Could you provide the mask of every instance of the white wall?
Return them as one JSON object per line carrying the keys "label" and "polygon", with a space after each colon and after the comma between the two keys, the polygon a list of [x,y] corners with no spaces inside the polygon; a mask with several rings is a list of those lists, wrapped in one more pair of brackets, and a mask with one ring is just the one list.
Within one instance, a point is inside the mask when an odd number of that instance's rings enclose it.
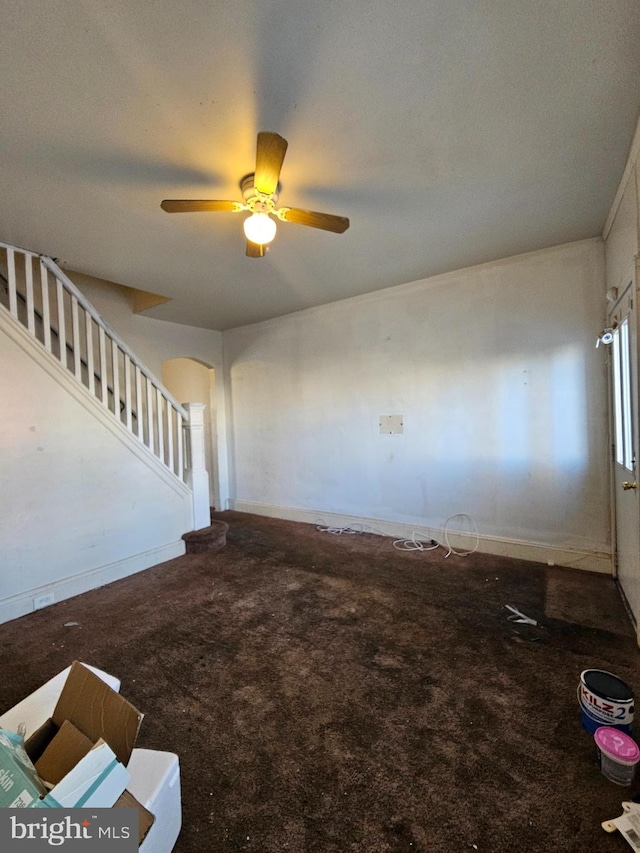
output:
{"label": "white wall", "polygon": [[133,313],[131,291],[117,285],[72,271],[69,276],[106,321],[155,375],[160,379],[164,362],[170,359],[184,357],[196,359],[216,369],[222,369],[222,334],[216,331],[159,320]]}
{"label": "white wall", "polygon": [[6,314],[0,317],[0,475],[0,623],[33,610],[35,596],[51,593],[57,601],[184,553],[181,535],[192,528],[192,503],[189,491],[130,436],[60,366],[50,360]]}
{"label": "white wall", "polygon": [[[604,322],[604,253],[602,240],[593,239],[471,268],[224,333],[225,372],[229,395],[233,459],[231,490],[233,507],[311,521],[317,518],[374,519],[383,530],[439,529],[455,513],[471,514],[482,537],[481,549],[610,571],[606,362],[594,344]],[[404,435],[379,435],[377,418],[384,414],[403,414]]]}

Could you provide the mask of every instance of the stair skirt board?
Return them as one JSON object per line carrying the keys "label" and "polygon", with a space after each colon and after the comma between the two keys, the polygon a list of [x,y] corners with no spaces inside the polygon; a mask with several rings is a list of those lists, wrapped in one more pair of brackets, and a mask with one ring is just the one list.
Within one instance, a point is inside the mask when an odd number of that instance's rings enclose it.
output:
{"label": "stair skirt board", "polygon": [[[47,585],[29,590],[4,600],[0,599],[0,624],[20,617],[39,609],[36,605],[36,600],[54,595],[51,604],[68,599],[147,569],[185,554],[185,542],[181,539],[176,541],[73,576]],[[70,616],[70,612],[66,611],[65,618]]]}
{"label": "stair skirt board", "polygon": [[35,340],[5,309],[0,306],[0,330],[4,333],[90,412],[94,414],[110,431],[178,493],[185,496],[191,494],[191,490],[174,474],[141,442],[124,427],[113,415],[110,411],[106,410],[96,398],[92,396],[82,384]]}

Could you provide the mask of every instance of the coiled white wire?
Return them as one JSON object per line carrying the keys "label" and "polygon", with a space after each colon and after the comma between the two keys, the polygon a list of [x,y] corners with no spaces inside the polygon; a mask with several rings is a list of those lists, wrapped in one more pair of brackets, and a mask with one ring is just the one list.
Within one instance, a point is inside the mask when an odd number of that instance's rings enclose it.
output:
{"label": "coiled white wire", "polygon": [[[450,516],[445,522],[443,529],[444,540],[448,551],[445,557],[447,557],[453,554],[459,556],[469,556],[474,553],[478,548],[480,540],[478,529],[474,519],[469,515],[465,513],[458,513]],[[470,550],[464,551],[457,551],[451,544],[449,538],[448,526],[451,521],[457,518],[461,519],[465,518],[469,520],[475,534],[475,541],[474,545]]]}
{"label": "coiled white wire", "polygon": [[[447,518],[442,528],[442,543],[434,539],[428,540],[420,539],[417,531],[413,531],[410,539],[395,539],[392,544],[395,549],[403,551],[428,551],[443,547],[447,549],[446,558],[453,554],[457,556],[469,556],[477,551],[480,542],[480,538],[477,526],[473,518],[465,513],[456,513]],[[449,526],[454,519],[467,519],[475,536],[475,541],[473,547],[467,550],[457,550],[451,543],[449,536]],[[325,525],[320,520],[317,525],[317,530],[335,535],[355,535],[369,532],[391,538],[388,534],[369,526],[361,524],[356,527],[352,526],[341,527]]]}
{"label": "coiled white wire", "polygon": [[363,525],[360,530],[349,526],[345,527],[325,526],[318,524],[317,529],[322,532],[326,532],[335,535],[348,535],[361,534],[365,532]]}
{"label": "coiled white wire", "polygon": [[434,540],[427,541],[419,539],[416,531],[413,531],[410,539],[398,539],[393,542],[393,547],[398,550],[405,551],[425,551],[434,550],[441,546]]}

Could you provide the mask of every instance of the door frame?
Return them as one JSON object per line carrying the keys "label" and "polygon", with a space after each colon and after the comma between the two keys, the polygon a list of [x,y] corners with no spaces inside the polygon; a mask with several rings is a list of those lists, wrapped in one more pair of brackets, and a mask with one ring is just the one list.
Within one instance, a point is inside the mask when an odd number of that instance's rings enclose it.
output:
{"label": "door frame", "polygon": [[[630,312],[633,316],[635,339],[635,346],[629,346],[629,355],[632,392],[631,421],[633,433],[632,439],[634,454],[634,464],[633,477],[637,482],[640,478],[640,351],[640,334],[638,328],[640,316],[638,301],[638,270],[640,263],[636,258],[623,279],[626,285],[607,309],[607,328],[617,328],[616,315],[620,309],[621,304],[631,290],[632,302]],[[625,607],[634,626],[638,643],[640,646],[640,611],[635,615],[619,578],[619,546],[618,523],[620,497],[616,485],[617,462],[616,455],[616,432],[615,393],[613,370],[613,350],[607,345],[607,367],[609,394],[608,416],[609,426],[609,444],[611,516],[611,530],[613,574]],[[640,495],[636,503],[635,521],[637,530],[640,531]],[[640,574],[640,552],[638,560]]]}

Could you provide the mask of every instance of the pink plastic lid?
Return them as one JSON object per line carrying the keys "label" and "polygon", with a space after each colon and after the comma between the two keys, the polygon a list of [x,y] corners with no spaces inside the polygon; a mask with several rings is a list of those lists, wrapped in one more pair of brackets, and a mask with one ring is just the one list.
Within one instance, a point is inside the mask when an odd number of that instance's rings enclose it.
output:
{"label": "pink plastic lid", "polygon": [[620,730],[610,727],[598,727],[594,734],[594,739],[600,750],[616,760],[630,764],[636,763],[640,758],[640,748],[636,742],[629,736]]}

